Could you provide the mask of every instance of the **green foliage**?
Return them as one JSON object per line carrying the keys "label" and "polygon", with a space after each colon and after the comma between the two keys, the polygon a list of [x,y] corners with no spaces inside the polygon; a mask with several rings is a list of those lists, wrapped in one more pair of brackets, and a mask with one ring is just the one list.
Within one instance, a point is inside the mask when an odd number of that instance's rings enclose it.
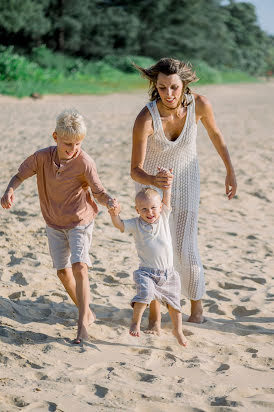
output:
{"label": "green foliage", "polygon": [[44,0],[41,3],[34,0],[26,0],[22,1],[14,0],[0,0],[0,27],[10,33],[16,33],[21,32],[33,39],[39,38],[50,30],[51,26],[51,22],[46,16],[45,11],[48,1]]}
{"label": "green foliage", "polygon": [[147,67],[152,66],[155,62],[156,61],[148,57],[138,56],[120,56],[110,55],[105,57],[104,56],[103,62],[124,72],[129,73],[136,73],[136,70],[133,64],[134,63],[142,67]]}
{"label": "green foliage", "polygon": [[[147,87],[147,83],[132,66],[132,61],[142,66],[147,67],[153,64],[153,60],[142,56],[123,56],[116,60],[111,56],[105,58],[100,61],[87,61],[80,59],[74,59],[58,53],[54,63],[54,54],[43,46],[34,50],[32,55],[36,57],[36,62],[32,61],[25,57],[15,53],[12,47],[7,47],[0,46],[0,94],[6,94],[15,95],[19,97],[31,95],[33,93],[48,94],[52,93],[67,94],[109,93],[115,91],[127,91],[139,88]],[[247,81],[253,80],[245,74],[239,71],[220,71],[211,67],[206,63],[202,61],[195,61],[194,66],[200,79],[199,84],[218,83],[224,82]]]}
{"label": "green foliage", "polygon": [[83,70],[84,64],[83,60],[79,58],[75,58],[71,57],[59,52],[54,52],[46,47],[45,45],[41,45],[43,46],[36,47],[32,49],[31,60],[35,62],[43,68],[47,68],[55,70],[66,75],[72,74],[79,71]]}
{"label": "green foliage", "polygon": [[17,80],[23,81],[28,80],[36,81],[41,82],[49,81],[53,77],[55,78],[59,76],[58,72],[52,72],[49,70],[42,69],[40,66],[35,63],[30,61],[25,57],[17,54],[13,52],[13,46],[6,48],[0,45],[0,80],[10,81]]}
{"label": "green foliage", "polygon": [[210,67],[206,62],[202,61],[193,61],[192,65],[195,70],[197,75],[199,79],[199,84],[206,84],[221,83],[222,81],[222,77],[221,72],[217,69]]}
{"label": "green foliage", "polygon": [[[91,68],[86,69],[86,60],[102,61],[111,66],[129,73],[133,70],[130,59],[136,56],[143,56],[155,60],[165,56],[178,58],[182,60],[200,60],[212,67],[244,70],[252,74],[264,74],[273,64],[273,38],[265,34],[258,24],[254,6],[248,3],[229,1],[225,3],[221,0],[59,0],[0,0],[0,29],[1,43],[7,46],[12,45],[27,54],[33,49],[31,58],[42,67],[57,70],[68,75],[89,71]],[[147,66],[147,61],[139,64]]]}

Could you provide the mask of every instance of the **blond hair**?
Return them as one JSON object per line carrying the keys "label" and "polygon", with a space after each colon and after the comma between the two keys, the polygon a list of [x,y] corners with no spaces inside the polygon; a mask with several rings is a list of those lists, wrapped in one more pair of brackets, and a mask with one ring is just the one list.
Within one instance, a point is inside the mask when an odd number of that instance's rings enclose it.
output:
{"label": "blond hair", "polygon": [[56,117],[56,126],[55,131],[59,137],[63,137],[65,136],[76,140],[79,138],[84,138],[86,134],[86,127],[83,116],[75,109],[66,109]]}
{"label": "blond hair", "polygon": [[134,64],[135,68],[141,73],[144,78],[148,79],[150,83],[149,90],[150,101],[161,99],[156,86],[157,80],[159,73],[167,75],[177,74],[180,78],[183,84],[182,101],[183,106],[187,106],[189,104],[186,95],[192,93],[188,85],[189,83],[198,81],[199,80],[197,76],[190,63],[186,63],[182,61],[171,58],[161,58],[157,63],[150,67],[146,69]]}
{"label": "blond hair", "polygon": [[150,187],[144,187],[136,194],[135,199],[135,203],[139,200],[144,199],[148,199],[152,197],[157,196],[161,199],[161,197],[158,191]]}

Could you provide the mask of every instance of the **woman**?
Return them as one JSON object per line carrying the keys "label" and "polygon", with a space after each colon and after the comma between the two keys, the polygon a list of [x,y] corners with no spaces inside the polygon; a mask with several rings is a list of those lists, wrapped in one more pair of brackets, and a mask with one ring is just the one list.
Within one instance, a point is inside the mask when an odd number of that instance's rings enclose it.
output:
{"label": "woman", "polygon": [[[143,185],[151,185],[160,189],[173,181],[172,188],[172,204],[171,227],[175,262],[175,266],[181,276],[182,291],[191,301],[191,314],[188,321],[202,323],[204,319],[201,299],[205,288],[203,270],[197,246],[197,230],[199,199],[199,171],[196,147],[197,123],[201,121],[217,151],[224,163],[227,173],[225,181],[226,192],[228,199],[232,199],[236,192],[236,178],[227,148],[222,135],[215,121],[211,105],[207,98],[190,91],[188,84],[198,79],[190,66],[181,61],[169,58],[163,58],[150,68],[146,69],[136,66],[143,76],[150,81],[150,103],[145,106],[137,116],[133,130],[133,142],[131,166],[131,178],[137,182],[137,191]],[[148,332],[153,333],[160,333],[160,309],[156,301],[151,308]],[[158,172],[158,166],[174,170],[174,177]]]}

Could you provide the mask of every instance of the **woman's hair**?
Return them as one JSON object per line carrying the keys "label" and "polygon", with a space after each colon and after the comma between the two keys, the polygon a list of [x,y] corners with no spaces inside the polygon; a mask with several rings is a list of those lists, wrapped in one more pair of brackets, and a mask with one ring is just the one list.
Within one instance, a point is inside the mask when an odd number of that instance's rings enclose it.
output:
{"label": "woman's hair", "polygon": [[183,84],[182,103],[185,107],[187,104],[187,99],[185,95],[192,93],[188,85],[189,83],[198,81],[199,80],[192,68],[191,64],[187,63],[171,58],[161,58],[157,63],[150,67],[146,69],[134,64],[135,68],[141,73],[143,77],[149,80],[150,84],[149,92],[150,100],[157,100],[161,98],[156,87],[157,79],[160,72],[167,75],[177,74],[181,79]]}
{"label": "woman's hair", "polygon": [[82,115],[75,109],[66,109],[61,113],[57,116],[55,132],[61,137],[65,136],[76,139],[80,138],[84,138],[86,134],[86,126]]}

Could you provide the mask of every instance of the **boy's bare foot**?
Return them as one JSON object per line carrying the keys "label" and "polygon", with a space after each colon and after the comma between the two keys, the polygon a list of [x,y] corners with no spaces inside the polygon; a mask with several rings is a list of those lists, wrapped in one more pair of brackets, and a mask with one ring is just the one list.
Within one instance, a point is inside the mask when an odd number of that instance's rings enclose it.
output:
{"label": "boy's bare foot", "polygon": [[174,330],[172,332],[175,337],[176,337],[179,344],[183,346],[186,346],[187,344],[187,340],[182,331]]}
{"label": "boy's bare foot", "polygon": [[129,334],[134,337],[140,337],[140,324],[139,326],[136,322],[132,322],[130,326]]}
{"label": "boy's bare foot", "polygon": [[90,309],[90,311],[88,317],[88,323],[89,325],[93,323],[94,321],[95,323],[96,317],[96,316],[94,312]]}
{"label": "boy's bare foot", "polygon": [[158,335],[159,337],[161,333],[161,329],[160,322],[156,321],[150,320],[147,328],[144,332],[144,333],[149,334]]}
{"label": "boy's bare foot", "polygon": [[86,327],[83,323],[81,326],[79,324],[78,327],[77,336],[75,340],[74,339],[74,343],[79,343],[76,341],[81,341],[79,342],[80,344],[82,340],[84,340],[88,339],[89,336],[87,330],[87,325]]}

